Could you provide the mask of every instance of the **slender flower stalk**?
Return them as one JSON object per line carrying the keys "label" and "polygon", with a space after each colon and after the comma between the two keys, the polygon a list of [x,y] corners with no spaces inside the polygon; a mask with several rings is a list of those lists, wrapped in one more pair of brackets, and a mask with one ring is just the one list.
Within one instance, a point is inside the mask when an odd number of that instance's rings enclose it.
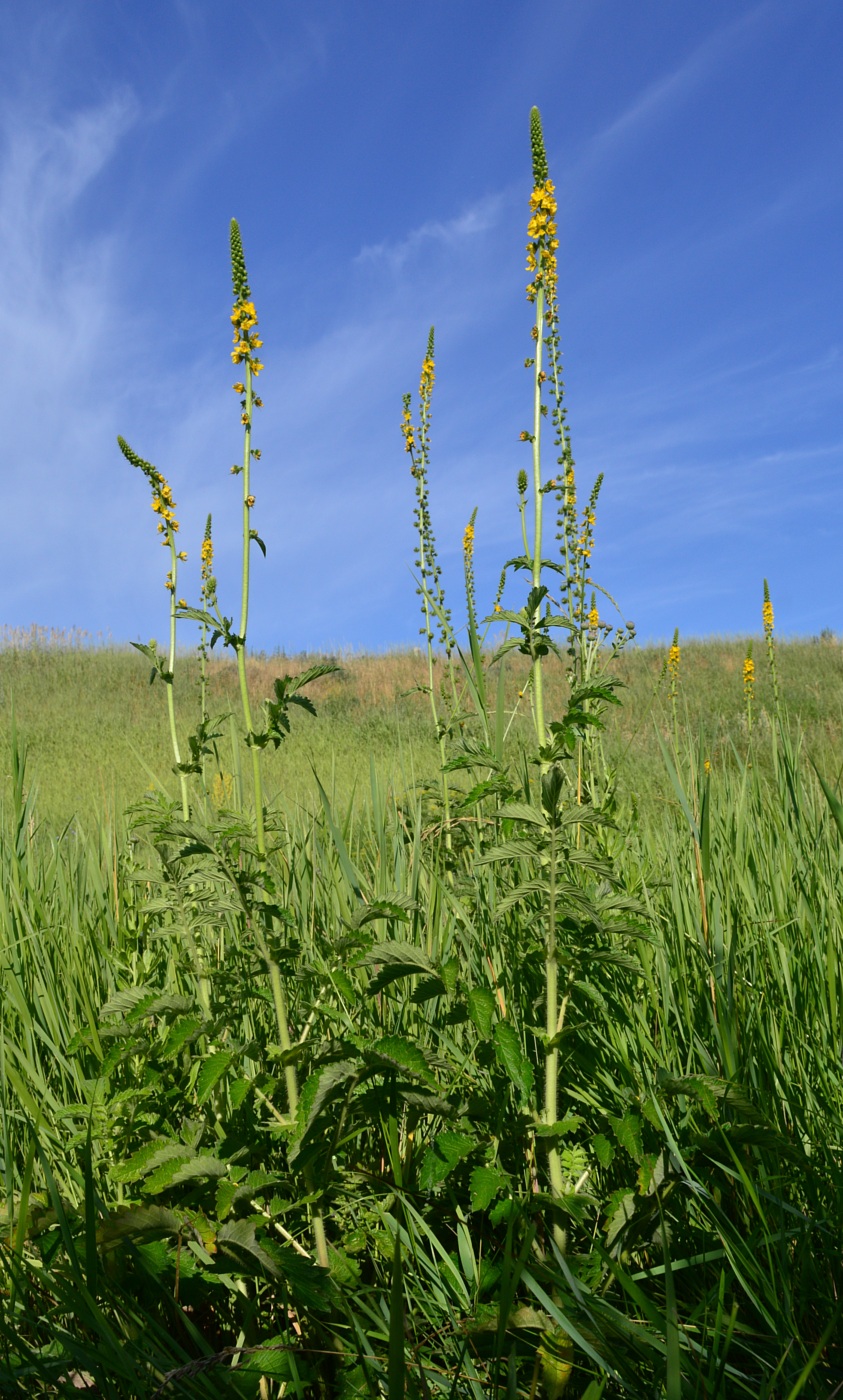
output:
{"label": "slender flower stalk", "polygon": [[752,714],[754,698],[755,674],[755,665],[752,655],[752,641],[748,643],[747,653],[743,665],[743,689],[747,720],[748,732],[752,733]]}
{"label": "slender flower stalk", "polygon": [[[527,300],[535,306],[535,322],[531,332],[535,345],[531,366],[533,370],[533,425],[531,433],[521,436],[531,441],[534,515],[531,560],[532,582],[534,593],[541,589],[542,567],[543,501],[545,490],[542,483],[541,454],[542,422],[548,411],[543,399],[543,387],[548,377],[542,360],[548,332],[554,333],[556,321],[557,248],[556,203],[553,183],[550,179],[539,110],[534,107],[530,116],[533,177],[533,189],[530,199],[531,216],[528,225],[527,270],[533,274],[527,289]],[[535,728],[539,744],[544,745],[546,738],[542,662],[542,655],[533,656],[532,693]],[[542,602],[538,601],[535,608],[542,609]]]}
{"label": "slender flower stalk", "polygon": [[177,549],[176,536],[179,528],[172,491],[165,477],[150,463],[135,453],[122,436],[118,436],[118,444],[125,458],[145,475],[152,491],[152,510],[158,516],[157,529],[162,538],[161,545],[169,551],[170,567],[165,579],[165,587],[169,595],[169,643],[166,663],[159,657],[154,643],[141,649],[152,659],[158,673],[166,686],[169,725],[176,770],[179,776],[183,818],[189,819],[189,802],[186,773],[183,768],[176,724],[174,693],[174,670],[175,666],[177,609],[185,605],[184,600],[177,598],[178,564],[187,560],[187,554]]}
{"label": "slender flower stalk", "polygon": [[[208,513],[203,539],[200,551],[200,580],[201,610],[206,614],[216,606],[216,579],[213,572],[213,563],[212,516]],[[200,692],[200,722],[204,730],[209,722],[207,691],[207,673],[208,655],[207,632],[207,617],[202,617],[199,648],[200,668],[199,688]],[[203,788],[205,783],[204,752],[202,762],[202,774]]]}
{"label": "slender flower stalk", "polygon": [[776,651],[774,636],[774,612],[767,579],[763,580],[763,595],[762,620],[769,663],[772,682],[776,714],[780,719],[780,700],[778,680]]}
{"label": "slender flower stalk", "polygon": [[667,671],[669,678],[669,695],[671,706],[673,723],[674,749],[677,754],[679,749],[678,732],[678,712],[677,708],[678,690],[680,678],[681,650],[679,643],[679,629],[675,628],[673,639],[667,658]]}
{"label": "slender flower stalk", "polygon": [[[255,380],[264,367],[257,354],[263,343],[257,329],[258,317],[249,286],[239,224],[232,218],[230,229],[230,243],[234,305],[230,319],[234,334],[233,365],[242,367],[243,379],[233,384],[234,391],[240,396],[241,418],[244,434],[242,466],[231,469],[235,475],[242,475],[242,534],[241,609],[238,633],[232,637],[237,663],[240,693],[246,731],[246,742],[251,751],[258,860],[262,868],[266,867],[267,851],[259,737],[254,729],[247,677],[247,638],[250,585],[250,559],[252,542],[262,543],[252,524],[252,511],[255,505],[251,479],[251,462],[260,460],[260,450],[252,446],[253,417],[255,409],[262,408],[262,401],[255,391]],[[260,952],[267,965],[281,1049],[289,1057],[292,1049],[286,993],[279,964],[272,956],[263,931],[256,920],[256,935]],[[320,1207],[313,1206],[312,1221],[318,1260],[326,1269],[329,1262],[325,1229]],[[289,1058],[284,1070],[290,1117],[295,1119],[299,1104],[298,1076],[295,1065]],[[313,1183],[306,1172],[307,1191],[312,1192]]]}
{"label": "slender flower stalk", "polygon": [[431,326],[421,372],[419,390],[419,429],[413,425],[410,394],[404,395],[401,427],[406,453],[410,456],[416,494],[414,517],[418,541],[414,551],[419,572],[419,588],[423,620],[421,631],[426,643],[429,697],[434,728],[439,748],[443,787],[443,808],[446,850],[452,847],[450,793],[445,765],[447,758],[446,744],[448,727],[439,714],[435,676],[434,627],[438,630],[439,641],[445,647],[445,660],[455,709],[457,704],[456,685],[452,661],[455,644],[450,612],[446,604],[430,512],[428,479],[432,394],[435,379],[434,330]]}
{"label": "slender flower stalk", "polygon": [[259,460],[260,452],[252,447],[253,410],[262,406],[262,400],[255,394],[254,381],[264,367],[257,354],[263,342],[257,331],[258,319],[249,287],[240,231],[236,220],[232,219],[230,231],[234,307],[230,319],[233,327],[234,349],[231,356],[234,366],[242,366],[244,380],[236,382],[233,387],[240,397],[241,421],[244,431],[242,467],[231,469],[242,476],[242,532],[241,607],[239,629],[233,640],[237,663],[240,692],[246,730],[246,741],[251,750],[258,854],[262,864],[266,859],[266,842],[262,780],[259,749],[256,744],[247,677],[247,634],[249,606],[251,545],[257,534],[252,527],[252,511],[255,501],[251,485],[251,467],[253,458]]}

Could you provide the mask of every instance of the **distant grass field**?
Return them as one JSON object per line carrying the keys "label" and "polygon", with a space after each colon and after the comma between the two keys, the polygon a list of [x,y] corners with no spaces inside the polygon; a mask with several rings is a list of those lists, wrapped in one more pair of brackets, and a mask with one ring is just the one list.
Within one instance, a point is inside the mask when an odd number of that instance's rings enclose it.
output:
{"label": "distant grass field", "polygon": [[[13,720],[27,748],[38,817],[55,828],[78,818],[86,827],[123,810],[155,785],[176,791],[166,725],[164,687],[156,683],[150,704],[148,664],[128,646],[90,644],[84,634],[68,636],[35,629],[28,633],[6,633],[0,652],[0,740],[6,753]],[[369,790],[371,765],[395,791],[426,783],[437,775],[438,755],[423,687],[426,677],[424,657],[409,650],[374,654],[351,653],[340,657],[341,671],[311,687],[319,718],[296,717],[292,734],[277,753],[266,753],[267,792],[284,804],[313,804],[313,770],[345,809],[356,790]],[[627,649],[617,669],[625,684],[605,735],[606,756],[616,769],[619,796],[655,802],[671,799],[656,733],[668,734],[671,723],[664,672],[668,646],[646,645]],[[679,694],[680,716],[701,739],[714,770],[746,751],[747,727],[741,680],[745,640],[713,639],[683,642]],[[789,715],[802,733],[807,750],[835,780],[843,762],[843,649],[838,641],[780,640],[778,656],[782,693]],[[211,710],[220,717],[219,771],[226,775],[234,767],[226,714],[237,705],[235,664],[222,657],[211,664]],[[250,659],[249,673],[253,704],[270,692],[273,678],[296,670],[314,658],[279,654]],[[184,733],[196,720],[198,667],[186,656],[178,668],[177,705]],[[755,647],[758,680],[753,722],[764,735],[773,701],[760,638]],[[510,707],[515,710],[523,677],[516,661],[508,660]],[[549,687],[550,715],[562,704],[559,681]]]}

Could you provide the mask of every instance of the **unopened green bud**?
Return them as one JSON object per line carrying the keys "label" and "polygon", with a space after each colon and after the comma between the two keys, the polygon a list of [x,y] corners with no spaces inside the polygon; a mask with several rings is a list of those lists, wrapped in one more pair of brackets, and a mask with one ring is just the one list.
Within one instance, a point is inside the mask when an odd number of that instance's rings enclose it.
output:
{"label": "unopened green bud", "polygon": [[233,289],[235,301],[240,302],[248,299],[250,295],[241,235],[236,219],[231,219],[230,236],[231,260]]}
{"label": "unopened green bud", "polygon": [[546,155],[540,114],[538,108],[534,106],[531,110],[530,117],[531,143],[534,186],[544,185],[549,175],[549,169]]}

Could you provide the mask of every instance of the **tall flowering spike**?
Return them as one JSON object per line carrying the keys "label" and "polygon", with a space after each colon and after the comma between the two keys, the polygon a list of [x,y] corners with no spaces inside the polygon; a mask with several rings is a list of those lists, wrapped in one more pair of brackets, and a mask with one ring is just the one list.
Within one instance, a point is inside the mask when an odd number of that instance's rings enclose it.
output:
{"label": "tall flowering spike", "polygon": [[434,337],[434,327],[430,327],[426,354],[422,367],[419,394],[423,403],[430,399],[435,378]]}
{"label": "tall flowering spike", "polygon": [[232,219],[230,227],[230,238],[232,277],[234,298],[236,302],[247,301],[250,296],[250,291],[240,230],[236,219]]}
{"label": "tall flowering spike", "polygon": [[765,578],[763,582],[764,592],[764,598],[762,610],[762,620],[765,633],[769,639],[772,635],[774,624],[774,614],[768,582]]}
{"label": "tall flowering spike", "polygon": [[755,674],[755,666],[752,654],[752,645],[750,641],[747,652],[743,665],[743,680],[745,699],[752,700],[754,694]]}
{"label": "tall flowering spike", "polygon": [[[540,291],[545,293],[545,317],[549,315],[548,326],[553,331],[555,318],[554,311],[557,276],[557,252],[559,245],[556,222],[557,208],[554,185],[550,178],[538,108],[533,108],[531,114],[531,136],[534,186],[530,200],[531,216],[529,220],[526,270],[534,275],[527,288],[527,297],[530,302],[535,302]],[[544,373],[539,380],[541,384],[548,377]],[[558,365],[553,375],[554,381],[558,375]],[[529,366],[535,363],[532,359],[527,362]],[[539,332],[535,327],[535,339]]]}
{"label": "tall flowering spike", "polygon": [[677,627],[674,633],[673,641],[668,654],[667,668],[673,685],[678,681],[681,657],[681,651],[679,643],[679,631]]}
{"label": "tall flowering spike", "polygon": [[530,118],[531,142],[534,186],[544,185],[549,176],[549,170],[544,143],[541,119],[539,109],[535,106],[531,109]]}
{"label": "tall flowering spike", "polygon": [[123,437],[118,435],[117,441],[121,451],[130,464],[141,470],[150,479],[158,475],[157,470],[150,463],[143,459],[134,451]]}
{"label": "tall flowering spike", "polygon": [[139,456],[130,446],[122,436],[118,436],[118,444],[122,453],[129,463],[144,473],[152,490],[152,509],[158,517],[158,532],[165,535],[161,542],[164,547],[168,547],[172,542],[172,537],[179,529],[179,523],[175,516],[175,503],[171,488],[165,478],[154,465]]}

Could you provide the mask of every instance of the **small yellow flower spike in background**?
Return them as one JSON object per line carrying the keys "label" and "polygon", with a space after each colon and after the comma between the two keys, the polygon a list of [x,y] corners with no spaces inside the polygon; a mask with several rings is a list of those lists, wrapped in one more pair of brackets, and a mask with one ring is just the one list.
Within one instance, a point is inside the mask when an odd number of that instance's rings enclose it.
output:
{"label": "small yellow flower spike in background", "polygon": [[743,665],[743,687],[748,729],[750,734],[752,729],[752,708],[754,697],[755,673],[755,665],[752,656],[752,641],[748,644],[747,653]]}
{"label": "small yellow flower spike in background", "polygon": [[766,577],[763,582],[763,595],[762,618],[774,695],[774,701],[777,717],[780,717],[780,703],[774,635],[774,612],[768,582]]}

